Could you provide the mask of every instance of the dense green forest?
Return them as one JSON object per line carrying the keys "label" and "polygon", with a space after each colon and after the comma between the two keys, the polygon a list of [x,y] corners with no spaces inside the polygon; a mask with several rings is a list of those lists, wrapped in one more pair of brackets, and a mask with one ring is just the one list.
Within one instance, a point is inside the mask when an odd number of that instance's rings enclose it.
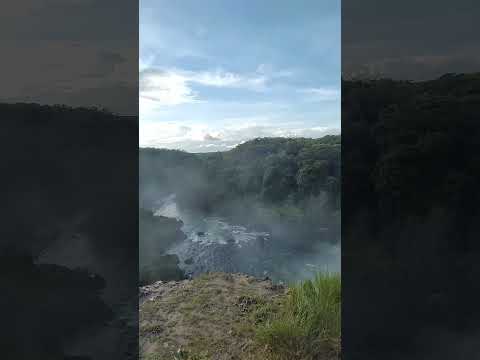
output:
{"label": "dense green forest", "polygon": [[[465,331],[479,320],[472,317],[473,309],[478,307],[478,281],[473,280],[480,272],[478,260],[480,249],[478,240],[479,202],[478,181],[480,177],[478,150],[480,131],[478,116],[480,105],[480,74],[448,74],[434,80],[419,82],[384,80],[360,81],[344,81],[342,85],[342,140],[343,144],[342,219],[342,281],[345,287],[343,306],[348,322],[341,332],[349,348],[363,354],[381,350],[383,343],[387,350],[396,345],[405,349],[417,342],[427,346],[438,347],[429,339],[418,340],[423,328],[439,326],[444,331]],[[395,325],[383,322],[385,317],[396,320]]]}
{"label": "dense green forest", "polygon": [[193,154],[175,150],[145,148],[140,150],[140,176],[141,200],[151,198],[152,189],[166,193],[172,192],[177,194],[177,200],[184,205],[208,211],[235,200],[248,199],[266,204],[275,205],[291,204],[297,206],[305,205],[308,200],[328,193],[328,205],[331,209],[339,210],[340,202],[340,136],[327,136],[320,139],[294,138],[259,138],[244,143],[229,151],[212,153]]}
{"label": "dense green forest", "polygon": [[396,216],[415,209],[418,215],[425,214],[434,206],[466,206],[477,200],[472,191],[476,185],[473,180],[479,171],[476,153],[478,142],[477,108],[480,104],[480,75],[451,75],[430,81],[418,83],[386,80],[353,82],[344,82],[344,126],[348,133],[344,140],[345,149],[350,150],[344,155],[346,188],[351,196],[363,198],[355,204],[378,202],[385,216]]}

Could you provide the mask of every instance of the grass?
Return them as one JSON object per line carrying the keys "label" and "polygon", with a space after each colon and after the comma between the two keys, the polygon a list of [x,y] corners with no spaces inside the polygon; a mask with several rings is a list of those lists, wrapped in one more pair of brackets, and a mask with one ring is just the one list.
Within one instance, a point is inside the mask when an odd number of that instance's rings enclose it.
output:
{"label": "grass", "polygon": [[286,298],[282,303],[278,312],[257,327],[256,336],[258,341],[268,347],[272,358],[281,360],[304,359],[324,359],[338,358],[340,353],[341,325],[341,280],[339,274],[331,273],[322,273],[316,275],[314,279],[302,282],[291,287]]}
{"label": "grass", "polygon": [[192,354],[187,351],[180,349],[176,352],[176,353],[173,358],[173,360],[210,360],[210,359],[206,353],[196,354]]}

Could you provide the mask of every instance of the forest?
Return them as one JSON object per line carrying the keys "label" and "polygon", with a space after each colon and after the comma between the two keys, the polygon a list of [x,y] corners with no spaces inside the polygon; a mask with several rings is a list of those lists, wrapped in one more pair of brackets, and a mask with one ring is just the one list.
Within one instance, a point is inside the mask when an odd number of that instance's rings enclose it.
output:
{"label": "forest", "polygon": [[153,182],[162,183],[164,191],[178,191],[182,201],[189,206],[194,206],[207,211],[229,200],[248,197],[275,204],[290,202],[297,204],[313,196],[317,196],[322,192],[329,192],[331,207],[339,208],[340,194],[340,136],[327,136],[321,139],[291,138],[259,138],[244,143],[229,151],[223,152],[192,154],[177,150],[145,148],[140,150],[140,186],[147,188]]}
{"label": "forest", "polygon": [[[439,346],[434,338],[422,335],[427,329],[436,327],[439,335],[448,336],[454,332],[469,333],[477,320],[472,315],[479,302],[478,281],[473,280],[480,270],[477,260],[480,250],[478,239],[479,204],[478,181],[480,174],[478,151],[480,128],[478,121],[478,109],[480,105],[480,74],[447,74],[437,79],[422,82],[396,81],[387,79],[344,81],[342,85],[342,215],[342,281],[344,288],[342,304],[345,316],[350,320],[342,327],[342,340],[347,348],[356,354],[391,353],[393,347],[406,351],[416,350],[420,357],[423,351],[430,355]],[[452,359],[463,346],[456,340],[450,340]],[[382,320],[386,317],[395,320],[395,326]]]}
{"label": "forest", "polygon": [[234,212],[239,206],[248,207],[262,206],[271,209],[281,216],[292,218],[304,216],[317,205],[327,209],[338,221],[340,214],[340,181],[340,136],[327,136],[320,139],[292,138],[258,138],[244,143],[229,151],[223,152],[193,154],[177,150],[144,148],[140,150],[140,205],[147,209],[153,207],[152,200],[170,193],[176,193],[178,202],[183,206],[200,210],[207,213],[215,211]]}

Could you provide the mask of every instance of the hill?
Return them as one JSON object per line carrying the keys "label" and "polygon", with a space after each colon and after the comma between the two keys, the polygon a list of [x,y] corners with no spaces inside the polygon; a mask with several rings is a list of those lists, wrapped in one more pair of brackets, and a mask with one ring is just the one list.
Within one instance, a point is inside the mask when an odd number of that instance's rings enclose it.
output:
{"label": "hill", "polygon": [[148,193],[153,187],[161,185],[164,192],[176,192],[186,204],[207,210],[229,200],[250,197],[269,203],[280,203],[288,201],[297,203],[311,196],[317,196],[324,190],[331,195],[331,204],[337,209],[339,205],[340,161],[340,136],[327,136],[320,139],[292,138],[258,138],[244,143],[229,151],[213,153],[193,154],[175,150],[145,148],[140,150],[140,186]]}

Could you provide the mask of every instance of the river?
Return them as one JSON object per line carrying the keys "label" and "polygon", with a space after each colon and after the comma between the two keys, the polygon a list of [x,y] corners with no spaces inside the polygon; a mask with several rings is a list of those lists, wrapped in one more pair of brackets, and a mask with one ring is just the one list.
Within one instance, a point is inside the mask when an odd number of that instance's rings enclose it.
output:
{"label": "river", "polygon": [[285,243],[275,238],[268,232],[256,230],[242,224],[236,224],[230,219],[220,216],[205,215],[198,212],[181,209],[175,201],[175,195],[170,195],[158,203],[155,214],[182,220],[183,224],[182,230],[186,235],[186,239],[168,249],[168,253],[178,255],[180,262],[180,266],[188,276],[196,276],[201,273],[214,271],[246,273],[258,277],[269,277],[275,281],[290,282],[312,277],[315,272],[322,271],[340,272],[340,244],[335,244],[320,242],[308,251],[300,251],[289,242]]}

